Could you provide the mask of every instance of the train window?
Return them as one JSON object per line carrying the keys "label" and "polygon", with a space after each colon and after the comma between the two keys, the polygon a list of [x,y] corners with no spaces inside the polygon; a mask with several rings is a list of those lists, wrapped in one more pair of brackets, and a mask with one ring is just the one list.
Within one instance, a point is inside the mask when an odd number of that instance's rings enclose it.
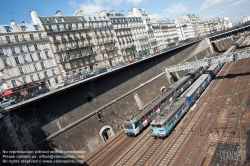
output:
{"label": "train window", "polygon": [[166,102],[165,101],[164,99],[163,102],[162,100],[160,105],[162,105]]}
{"label": "train window", "polygon": [[157,128],[161,128],[163,126],[160,125],[156,125]]}
{"label": "train window", "polygon": [[148,112],[148,113],[150,117],[153,113],[153,110],[151,110]]}
{"label": "train window", "polygon": [[138,120],[135,124],[135,128],[138,128],[136,127],[140,126],[141,122],[142,124],[141,120]]}
{"label": "train window", "polygon": [[130,124],[125,124],[124,127],[126,129],[133,129],[132,125]]}

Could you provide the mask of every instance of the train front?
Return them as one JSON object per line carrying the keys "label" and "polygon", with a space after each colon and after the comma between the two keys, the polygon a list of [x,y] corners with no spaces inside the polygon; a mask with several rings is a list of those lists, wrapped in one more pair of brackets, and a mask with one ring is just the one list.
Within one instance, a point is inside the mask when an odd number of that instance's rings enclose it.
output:
{"label": "train front", "polygon": [[135,120],[134,116],[128,116],[127,118],[126,116],[125,122],[124,120],[123,126],[125,133],[129,136],[135,136],[139,133],[138,128],[135,128],[135,123],[134,118]]}
{"label": "train front", "polygon": [[166,137],[167,133],[167,131],[166,126],[165,126],[160,123],[158,122],[160,121],[154,120],[153,120],[150,125],[151,127],[152,134],[151,135],[156,138],[162,138]]}

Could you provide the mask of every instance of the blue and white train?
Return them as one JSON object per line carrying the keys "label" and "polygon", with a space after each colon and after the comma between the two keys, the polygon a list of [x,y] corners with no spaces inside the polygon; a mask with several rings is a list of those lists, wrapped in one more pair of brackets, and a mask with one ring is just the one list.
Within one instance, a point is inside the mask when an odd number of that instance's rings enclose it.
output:
{"label": "blue and white train", "polygon": [[228,53],[233,53],[240,45],[244,40],[246,38],[243,36],[241,37],[230,47],[229,48],[226,52],[223,53],[223,55],[230,54]]}
{"label": "blue and white train", "polygon": [[186,90],[177,100],[170,104],[164,107],[164,111],[163,111],[158,115],[156,117],[151,123],[152,136],[159,138],[163,138],[169,134],[181,118],[196,101],[209,84],[212,80],[214,76],[218,73],[223,66],[225,64],[216,64],[211,66]]}
{"label": "blue and white train", "polygon": [[206,69],[207,68],[201,67],[188,71],[190,72],[184,76],[171,86],[170,86],[166,92],[164,92],[152,100],[147,106],[143,108],[139,114],[135,116],[127,116],[123,124],[124,130],[127,135],[131,136],[135,136],[139,134],[143,128],[149,124],[161,110],[164,106],[170,103],[170,101],[174,100],[198,78]]}

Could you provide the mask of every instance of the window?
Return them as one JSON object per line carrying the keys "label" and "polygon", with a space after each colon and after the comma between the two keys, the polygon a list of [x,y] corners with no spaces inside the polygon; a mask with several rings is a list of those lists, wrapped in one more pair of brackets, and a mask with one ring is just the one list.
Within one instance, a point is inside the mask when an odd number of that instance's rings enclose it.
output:
{"label": "window", "polygon": [[33,34],[28,34],[30,35],[30,39],[33,40],[34,40],[34,38]]}
{"label": "window", "polygon": [[60,31],[60,25],[57,25],[57,30]]}
{"label": "window", "polygon": [[78,29],[78,24],[74,24],[76,25],[76,29]]}
{"label": "window", "polygon": [[34,28],[37,30],[39,30],[39,26],[38,25],[34,25]]}
{"label": "window", "polygon": [[14,36],[16,42],[19,42],[18,36]]}
{"label": "window", "polygon": [[6,31],[7,32],[11,32],[11,27],[9,26],[4,26],[4,27]]}
{"label": "window", "polygon": [[39,63],[41,64],[42,69],[45,69],[45,66],[43,62]]}
{"label": "window", "polygon": [[9,36],[5,36],[6,39],[8,43],[11,43],[10,37]]}
{"label": "window", "polygon": [[52,69],[52,74],[55,75],[56,75],[56,73],[55,69]]}
{"label": "window", "polygon": [[9,66],[8,60],[6,59],[2,59],[3,64],[5,67]]}
{"label": "window", "polygon": [[26,26],[20,26],[22,30],[22,31],[26,31]]}
{"label": "window", "polygon": [[26,55],[23,56],[23,61],[26,62],[28,62]]}
{"label": "window", "polygon": [[58,79],[56,78],[54,78],[57,85],[58,82]]}
{"label": "window", "polygon": [[33,75],[30,75],[31,80],[33,83],[34,79]]}
{"label": "window", "polygon": [[20,64],[19,58],[18,57],[14,57],[16,64]]}
{"label": "window", "polygon": [[26,77],[22,77],[24,83],[27,83],[27,81]]}
{"label": "window", "polygon": [[15,54],[16,53],[14,47],[10,47],[12,54]]}
{"label": "window", "polygon": [[60,17],[61,22],[65,22],[64,21],[63,17]]}
{"label": "window", "polygon": [[40,39],[42,39],[42,37],[41,33],[38,33],[39,40]]}
{"label": "window", "polygon": [[39,72],[38,74],[37,72],[37,76],[39,80],[41,79],[40,76]]}
{"label": "window", "polygon": [[57,23],[57,19],[55,18],[53,18],[56,23]]}
{"label": "window", "polygon": [[56,36],[54,35],[52,37],[54,42],[55,40],[56,42]]}
{"label": "window", "polygon": [[46,52],[45,50],[45,54],[48,59],[50,57],[47,50]]}
{"label": "window", "polygon": [[66,27],[66,24],[63,24],[64,29],[68,29]]}
{"label": "window", "polygon": [[20,52],[24,52],[22,46],[19,46]]}
{"label": "window", "polygon": [[28,51],[30,51],[29,46],[30,45],[26,45]]}
{"label": "window", "polygon": [[42,58],[40,54],[41,53],[37,53],[38,59],[41,60]]}
{"label": "window", "polygon": [[36,64],[33,64],[35,71],[37,71],[37,69]]}
{"label": "window", "polygon": [[38,50],[38,48],[37,44],[34,44],[35,50]]}
{"label": "window", "polygon": [[22,68],[23,67],[18,67],[20,74],[24,74],[24,72]]}
{"label": "window", "polygon": [[79,21],[82,21],[82,18],[80,16]]}
{"label": "window", "polygon": [[44,76],[47,77],[48,77],[48,75],[47,71],[44,71]]}
{"label": "window", "polygon": [[13,87],[16,87],[17,85],[15,80],[11,80]]}
{"label": "window", "polygon": [[50,80],[47,81],[49,86],[51,86]]}
{"label": "window", "polygon": [[31,61],[34,61],[31,53],[30,55]]}
{"label": "window", "polygon": [[4,55],[3,49],[1,47],[0,50],[0,55]]}

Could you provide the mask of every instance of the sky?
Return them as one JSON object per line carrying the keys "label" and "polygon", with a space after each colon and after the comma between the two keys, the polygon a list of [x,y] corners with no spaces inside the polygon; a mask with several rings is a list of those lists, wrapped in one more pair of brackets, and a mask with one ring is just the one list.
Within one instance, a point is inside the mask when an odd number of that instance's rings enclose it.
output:
{"label": "sky", "polygon": [[0,25],[9,24],[11,19],[13,18],[16,24],[21,24],[22,20],[29,23],[31,22],[30,11],[33,9],[37,10],[38,16],[53,16],[57,10],[61,11],[62,15],[72,15],[78,11],[82,9],[85,15],[91,15],[95,12],[99,13],[103,10],[106,10],[107,13],[113,10],[118,14],[122,9],[127,16],[129,9],[130,11],[133,7],[140,8],[144,8],[147,12],[151,18],[161,19],[162,18],[167,18],[172,20],[182,16],[188,13],[193,14],[193,13],[199,16],[204,20],[217,17],[229,17],[233,23],[239,22],[244,16],[250,16],[250,0],[173,0],[106,0],[0,0],[1,9],[0,12]]}

